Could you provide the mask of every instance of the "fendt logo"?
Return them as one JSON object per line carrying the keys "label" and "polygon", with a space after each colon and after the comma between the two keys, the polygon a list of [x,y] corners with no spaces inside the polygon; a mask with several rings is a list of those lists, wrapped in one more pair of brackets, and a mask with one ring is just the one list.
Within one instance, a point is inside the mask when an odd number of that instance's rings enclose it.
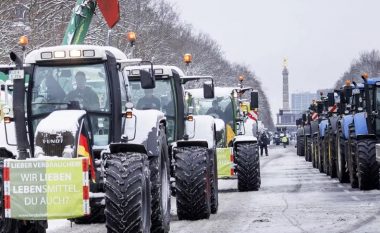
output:
{"label": "fendt logo", "polygon": [[63,137],[61,133],[54,134],[52,135],[53,134],[44,133],[43,136],[42,143],[45,144],[59,144],[63,143]]}

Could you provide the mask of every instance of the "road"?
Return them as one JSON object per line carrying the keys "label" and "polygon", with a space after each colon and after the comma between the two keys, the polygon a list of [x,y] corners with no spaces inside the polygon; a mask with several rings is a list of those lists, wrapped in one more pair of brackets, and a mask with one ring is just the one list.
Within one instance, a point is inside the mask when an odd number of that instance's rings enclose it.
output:
{"label": "road", "polygon": [[[178,221],[175,211],[175,199],[172,200],[172,213],[171,232],[180,233],[232,233],[249,232],[262,233],[279,232],[283,233],[328,232],[380,232],[380,190],[362,191],[351,189],[350,184],[341,184],[335,179],[331,179],[317,170],[312,168],[311,163],[305,162],[304,158],[296,156],[294,147],[290,146],[286,149],[278,147],[270,149],[268,157],[262,157],[261,162],[262,185],[260,190],[256,192],[238,192],[236,188],[236,180],[219,180],[220,193],[219,198],[220,204],[218,214],[211,216],[209,220],[191,221]],[[66,233],[71,232],[80,233],[89,232],[100,233],[107,232],[103,224],[85,225],[73,225],[71,229],[69,221],[49,221],[50,228],[48,232]]]}

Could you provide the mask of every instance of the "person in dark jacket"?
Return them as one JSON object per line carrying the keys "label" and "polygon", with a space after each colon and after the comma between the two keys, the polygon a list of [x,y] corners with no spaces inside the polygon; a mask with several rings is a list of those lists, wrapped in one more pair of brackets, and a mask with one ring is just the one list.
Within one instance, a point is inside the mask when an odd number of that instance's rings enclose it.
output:
{"label": "person in dark jacket", "polygon": [[267,157],[268,155],[268,149],[267,147],[269,143],[269,138],[265,132],[263,132],[260,136],[259,141],[260,149],[260,153],[262,157],[263,155],[263,151],[265,148],[265,153]]}
{"label": "person in dark jacket", "polygon": [[95,92],[91,87],[86,86],[86,82],[87,82],[85,73],[80,71],[78,72],[77,72],[75,76],[76,84],[77,85],[76,89],[72,91],[67,94],[67,99],[68,101],[72,101],[76,100],[80,102],[82,105],[83,109],[88,110],[100,110],[100,104],[98,95]]}

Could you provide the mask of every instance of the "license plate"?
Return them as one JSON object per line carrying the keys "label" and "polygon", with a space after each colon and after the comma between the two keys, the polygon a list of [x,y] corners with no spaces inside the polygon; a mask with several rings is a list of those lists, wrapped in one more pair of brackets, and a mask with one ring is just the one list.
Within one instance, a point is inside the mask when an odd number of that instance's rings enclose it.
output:
{"label": "license plate", "polygon": [[24,79],[24,70],[10,70],[9,73],[9,77],[11,80],[20,79]]}

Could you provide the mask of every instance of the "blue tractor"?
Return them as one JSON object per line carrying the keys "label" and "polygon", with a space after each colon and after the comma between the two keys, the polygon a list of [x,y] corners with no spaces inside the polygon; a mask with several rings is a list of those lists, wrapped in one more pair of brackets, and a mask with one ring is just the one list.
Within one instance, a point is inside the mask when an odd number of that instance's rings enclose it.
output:
{"label": "blue tractor", "polygon": [[364,84],[355,84],[355,87],[352,92],[351,103],[352,120],[348,127],[348,142],[349,146],[347,149],[347,164],[350,178],[351,186],[363,190],[378,188],[379,182],[379,167],[376,161],[376,143],[380,134],[379,130],[380,126],[380,118],[378,113],[380,96],[378,95],[380,83],[380,77],[374,78],[368,78],[368,75],[363,75]]}
{"label": "blue tractor", "polygon": [[341,183],[345,183],[349,182],[349,176],[347,164],[348,145],[349,133],[349,126],[353,120],[353,116],[350,112],[351,107],[352,89],[353,87],[348,79],[345,86],[338,92],[340,96],[339,112],[339,116],[336,121],[335,144],[335,150],[336,154],[335,156],[336,168],[336,172],[338,179]]}

